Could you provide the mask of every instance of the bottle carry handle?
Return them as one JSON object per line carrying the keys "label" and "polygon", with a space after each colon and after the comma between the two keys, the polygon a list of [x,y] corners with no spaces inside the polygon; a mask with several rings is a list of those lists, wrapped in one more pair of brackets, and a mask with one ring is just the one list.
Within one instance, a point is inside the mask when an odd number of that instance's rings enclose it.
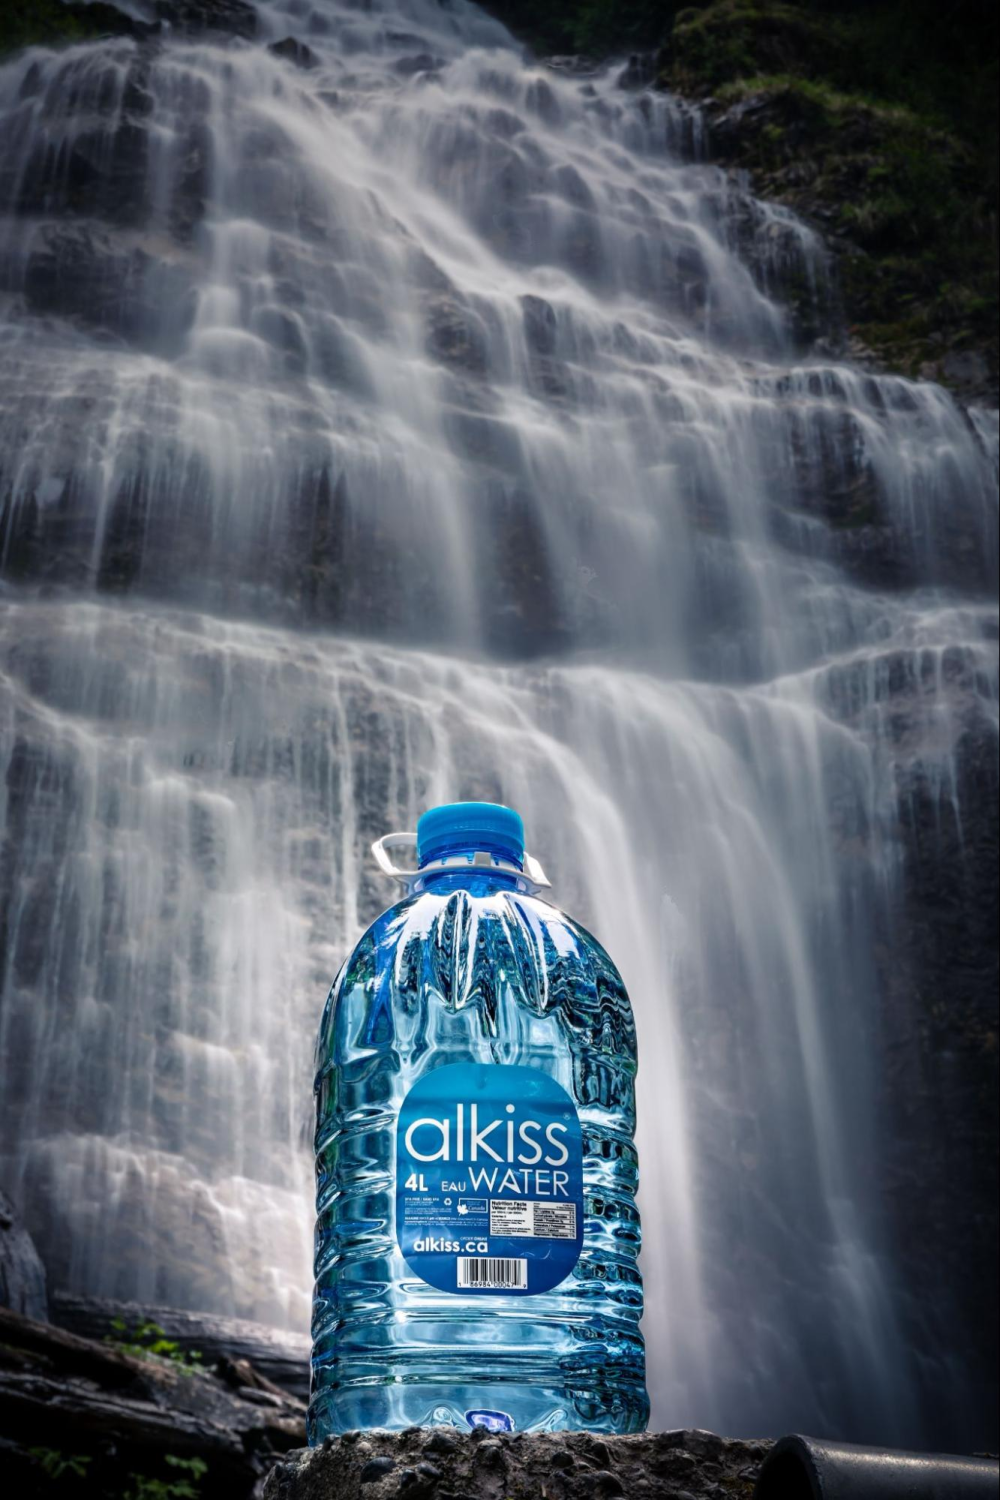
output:
{"label": "bottle carry handle", "polygon": [[535,894],[551,886],[538,860],[526,852],[523,861],[523,870],[510,861],[481,850],[471,856],[455,855],[430,862],[419,869],[402,869],[393,863],[392,852],[404,848],[416,850],[417,840],[413,831],[385,834],[371,845],[372,853],[378,866],[384,874],[400,883],[409,895],[418,882],[428,874],[446,870],[479,869],[501,871],[515,875],[526,894]]}

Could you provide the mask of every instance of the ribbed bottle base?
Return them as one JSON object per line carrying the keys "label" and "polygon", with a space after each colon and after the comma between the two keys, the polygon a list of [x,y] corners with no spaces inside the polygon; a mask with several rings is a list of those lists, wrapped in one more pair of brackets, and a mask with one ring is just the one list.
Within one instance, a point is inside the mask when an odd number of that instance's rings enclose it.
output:
{"label": "ribbed bottle base", "polygon": [[452,1426],[465,1430],[477,1424],[466,1415],[471,1412],[497,1413],[508,1418],[513,1431],[526,1432],[581,1430],[609,1433],[635,1433],[646,1429],[650,1404],[641,1380],[590,1389],[579,1386],[546,1386],[497,1381],[482,1383],[443,1379],[330,1387],[315,1391],[309,1407],[308,1439],[315,1446],[327,1435],[376,1428],[398,1430],[413,1426]]}

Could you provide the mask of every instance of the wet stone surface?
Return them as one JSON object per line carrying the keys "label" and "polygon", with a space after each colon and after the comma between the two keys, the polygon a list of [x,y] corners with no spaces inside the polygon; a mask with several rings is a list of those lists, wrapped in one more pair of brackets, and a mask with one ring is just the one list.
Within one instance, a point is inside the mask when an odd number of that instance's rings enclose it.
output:
{"label": "wet stone surface", "polygon": [[264,1500],[414,1500],[598,1500],[619,1496],[657,1500],[750,1500],[757,1475],[771,1444],[766,1440],[730,1440],[701,1430],[682,1430],[623,1437],[603,1437],[587,1433],[495,1434],[482,1429],[462,1434],[450,1428],[411,1428],[399,1433],[382,1432],[352,1433],[328,1439],[321,1449],[292,1451],[271,1471],[264,1486]]}

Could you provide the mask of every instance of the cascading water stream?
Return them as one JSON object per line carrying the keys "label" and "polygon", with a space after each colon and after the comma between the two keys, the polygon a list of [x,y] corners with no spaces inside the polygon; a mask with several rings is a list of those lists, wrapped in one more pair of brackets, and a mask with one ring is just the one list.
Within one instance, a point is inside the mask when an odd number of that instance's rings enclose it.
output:
{"label": "cascading water stream", "polygon": [[[0,68],[5,155],[0,170],[0,365],[8,402],[0,414],[0,754],[5,773],[1,1180],[22,1201],[58,1286],[306,1326],[310,1284],[310,1047],[325,988],[345,951],[389,896],[365,861],[366,843],[439,799],[485,796],[518,806],[564,906],[592,924],[620,962],[637,1011],[647,1341],[654,1423],[746,1432],[796,1428],[920,1444],[944,1354],[895,1275],[893,1218],[883,1201],[885,938],[901,908],[904,797],[930,780],[937,817],[967,829],[961,745],[996,733],[996,656],[989,605],[996,571],[996,414],[962,411],[945,391],[807,356],[782,298],[793,285],[815,321],[832,304],[822,244],[789,214],[763,205],[706,160],[699,115],[668,96],[622,89],[616,68],[576,78],[527,63],[502,27],[471,5],[280,0],[237,11],[254,37],[160,35],[23,53]],[[935,1428],[961,1442],[967,1391],[953,1378]]]}

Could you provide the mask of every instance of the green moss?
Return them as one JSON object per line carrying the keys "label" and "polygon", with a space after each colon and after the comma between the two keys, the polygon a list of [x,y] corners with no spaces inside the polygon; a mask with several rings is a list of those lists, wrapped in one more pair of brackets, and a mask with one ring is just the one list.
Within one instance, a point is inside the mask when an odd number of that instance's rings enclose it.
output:
{"label": "green moss", "polygon": [[755,0],[716,0],[716,4],[682,12],[677,16],[665,50],[673,86],[693,92],[719,89],[736,79],[792,69],[797,77],[815,72],[823,55],[844,45],[839,33],[793,5]]}
{"label": "green moss", "polygon": [[115,1318],[112,1323],[113,1332],[105,1337],[105,1342],[135,1358],[147,1358],[153,1356],[169,1361],[185,1376],[194,1373],[202,1358],[200,1351],[185,1351],[175,1340],[168,1339],[162,1327],[150,1320],[142,1320],[132,1327],[123,1318]]}
{"label": "green moss", "polygon": [[760,195],[784,201],[833,237],[848,318],[853,330],[888,363],[911,374],[949,348],[978,347],[996,368],[996,313],[998,6],[982,0],[793,0],[713,0],[677,5],[649,0],[552,0],[543,8],[524,0],[492,0],[495,13],[542,50],[608,54],[659,45],[659,82],[689,97],[715,99],[722,108],[756,94],[766,107],[746,121],[726,159],[749,170]]}
{"label": "green moss", "polygon": [[896,102],[944,128],[957,128],[966,139],[978,141],[994,163],[996,159],[997,25],[996,7],[970,0],[955,0],[947,7],[934,0],[738,0],[715,0],[675,15],[671,28],[664,24],[664,65],[675,82],[685,77],[693,89],[703,93],[742,78],[783,73],[872,101]]}
{"label": "green moss", "polygon": [[845,90],[828,81],[780,73],[733,78],[714,93],[723,110],[743,100],[755,103],[738,130],[733,160],[753,173],[758,192],[787,203],[807,219],[819,216],[838,253],[845,306],[852,329],[886,364],[912,375],[947,349],[978,346],[992,365],[996,359],[997,280],[994,252],[995,220],[977,152],[955,131],[901,103],[876,100],[861,92]]}
{"label": "green moss", "polygon": [[54,45],[81,42],[100,36],[127,34],[133,29],[129,19],[109,4],[64,4],[59,0],[3,0],[0,10],[0,56],[30,45]]}

